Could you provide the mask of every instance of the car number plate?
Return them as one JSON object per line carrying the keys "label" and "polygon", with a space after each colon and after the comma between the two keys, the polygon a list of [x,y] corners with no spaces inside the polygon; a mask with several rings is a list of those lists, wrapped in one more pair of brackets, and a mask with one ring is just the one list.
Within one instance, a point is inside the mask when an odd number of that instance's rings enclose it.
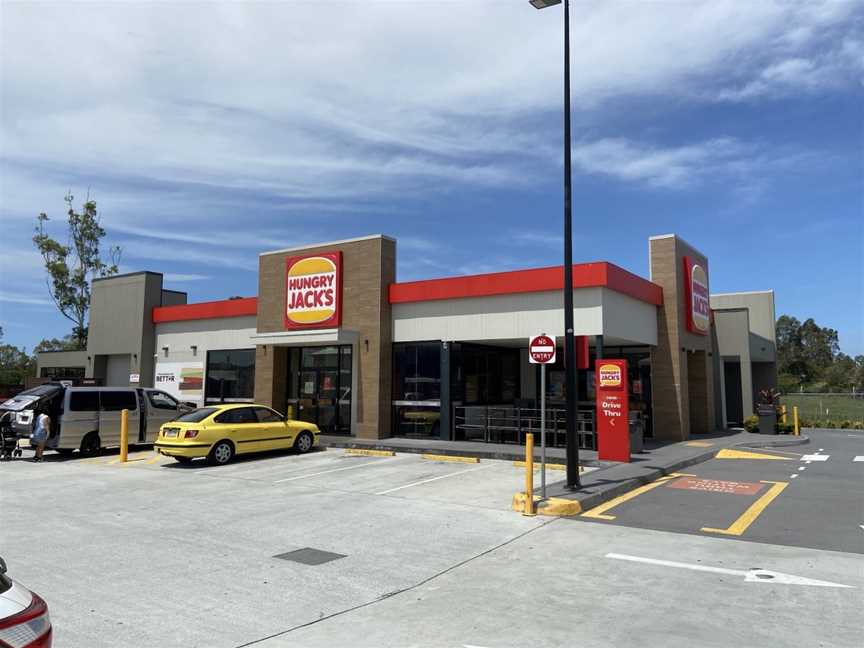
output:
{"label": "car number plate", "polygon": [[176,429],[167,429],[164,431],[164,435],[167,439],[167,437],[177,437],[178,435],[178,430]]}

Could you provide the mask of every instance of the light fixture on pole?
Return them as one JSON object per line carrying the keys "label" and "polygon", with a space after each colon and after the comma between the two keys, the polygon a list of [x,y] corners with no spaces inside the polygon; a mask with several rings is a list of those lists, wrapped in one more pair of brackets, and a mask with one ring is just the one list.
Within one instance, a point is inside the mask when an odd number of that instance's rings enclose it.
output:
{"label": "light fixture on pole", "polygon": [[[576,366],[573,311],[572,252],[572,197],[571,174],[571,128],[570,105],[570,45],[569,22],[569,0],[563,0],[564,6],[564,206],[564,296],[565,342],[564,351],[566,406],[566,484],[569,489],[580,488],[578,442],[578,437],[576,429],[577,405]],[[542,9],[561,4],[562,0],[528,0],[537,9]]]}

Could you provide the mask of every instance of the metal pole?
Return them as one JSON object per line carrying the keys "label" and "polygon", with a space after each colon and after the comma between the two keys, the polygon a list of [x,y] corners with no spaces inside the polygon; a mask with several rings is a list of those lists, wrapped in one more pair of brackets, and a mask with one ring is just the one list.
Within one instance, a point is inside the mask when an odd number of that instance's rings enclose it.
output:
{"label": "metal pole", "polygon": [[120,462],[123,463],[127,462],[128,456],[128,409],[122,409],[121,414],[120,441]]}
{"label": "metal pole", "polygon": [[564,160],[565,189],[564,204],[564,265],[565,365],[566,410],[566,451],[567,471],[566,481],[568,489],[580,488],[579,469],[578,438],[576,431],[577,398],[576,389],[576,368],[574,330],[572,270],[572,206],[571,161],[570,70],[570,55],[569,0],[564,0],[564,137],[565,141]]}
{"label": "metal pole", "polygon": [[546,430],[545,419],[546,407],[545,403],[546,387],[546,365],[542,363],[541,368],[541,420],[540,424],[541,446],[541,499],[546,500]]}
{"label": "metal pole", "polygon": [[529,432],[526,436],[526,459],[525,464],[526,470],[525,483],[526,497],[524,505],[523,515],[531,516],[535,515],[533,497],[533,434]]}

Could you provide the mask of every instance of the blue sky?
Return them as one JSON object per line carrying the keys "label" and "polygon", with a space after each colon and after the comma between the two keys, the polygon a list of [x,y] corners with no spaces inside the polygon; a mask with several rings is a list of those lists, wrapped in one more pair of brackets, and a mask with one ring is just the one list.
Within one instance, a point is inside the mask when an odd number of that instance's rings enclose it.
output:
{"label": "blue sky", "polygon": [[[560,261],[562,193],[561,7],[536,12],[525,0],[321,2],[255,4],[3,3],[0,38],[2,60],[0,206],[4,244],[0,253],[0,321],[6,342],[27,347],[70,330],[49,301],[39,258],[30,241],[36,214],[46,210],[61,237],[64,193],[96,198],[109,243],[123,246],[122,271],[153,270],[166,273],[166,287],[188,291],[191,302],[256,293],[258,251],[382,232],[398,238],[400,280],[556,264]],[[712,292],[774,288],[778,311],[839,329],[842,351],[864,354],[864,84],[864,4],[860,2],[582,2],[573,6],[574,260],[608,260],[647,277],[647,237],[675,231],[710,257]]]}

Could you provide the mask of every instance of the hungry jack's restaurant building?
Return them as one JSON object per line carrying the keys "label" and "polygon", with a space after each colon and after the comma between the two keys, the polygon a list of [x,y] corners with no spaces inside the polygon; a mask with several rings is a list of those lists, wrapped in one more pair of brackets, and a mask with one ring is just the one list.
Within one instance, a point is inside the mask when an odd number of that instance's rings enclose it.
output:
{"label": "hungry jack's restaurant building", "polygon": [[[184,293],[163,289],[160,273],[144,272],[95,280],[92,293],[90,332],[87,351],[39,354],[40,377],[91,381],[98,384],[156,386],[185,401],[204,403],[253,401],[266,404],[293,417],[317,423],[325,433],[370,438],[401,436],[519,443],[537,426],[540,382],[537,365],[528,364],[528,337],[544,332],[563,343],[562,266],[408,282],[396,281],[397,240],[381,235],[260,253],[258,297],[189,304]],[[674,441],[740,423],[752,412],[756,392],[776,385],[773,291],[710,295],[708,258],[677,236],[667,235],[649,239],[649,278],[640,277],[606,261],[573,265],[575,334],[585,340],[590,368],[597,357],[626,359],[632,426],[646,435]],[[564,378],[563,353],[547,370],[547,402],[552,443],[564,443]],[[579,428],[582,445],[594,447],[594,371],[578,371]]]}

